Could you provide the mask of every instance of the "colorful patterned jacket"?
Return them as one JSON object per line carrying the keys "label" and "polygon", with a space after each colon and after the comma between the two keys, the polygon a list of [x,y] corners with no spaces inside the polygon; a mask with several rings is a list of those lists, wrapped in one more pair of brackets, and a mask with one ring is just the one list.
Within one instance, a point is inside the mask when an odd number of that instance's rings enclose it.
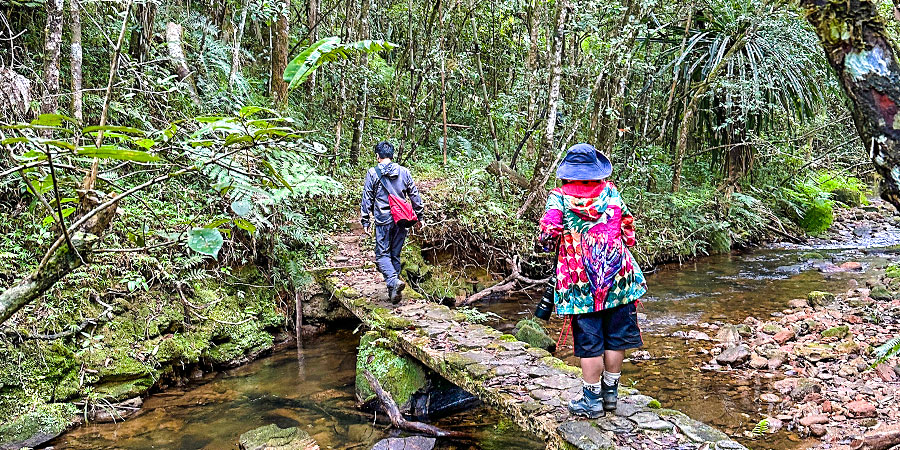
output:
{"label": "colorful patterned jacket", "polygon": [[541,221],[541,240],[546,246],[558,240],[556,276],[557,280],[555,298],[557,313],[561,315],[589,313],[628,304],[636,300],[647,291],[644,276],[627,247],[635,246],[633,219],[614,184],[609,181],[569,182],[551,191],[547,202],[546,211]]}

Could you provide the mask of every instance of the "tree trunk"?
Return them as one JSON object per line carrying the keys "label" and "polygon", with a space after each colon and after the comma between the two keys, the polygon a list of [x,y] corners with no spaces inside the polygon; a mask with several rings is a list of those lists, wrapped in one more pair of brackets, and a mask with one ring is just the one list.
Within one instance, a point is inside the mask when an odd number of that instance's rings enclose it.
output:
{"label": "tree trunk", "polygon": [[[318,41],[318,30],[319,0],[308,0],[307,19],[309,34],[309,44],[311,45],[317,41]],[[308,92],[312,93],[314,90],[316,82],[316,74],[314,71],[306,82]]]}
{"label": "tree trunk", "polygon": [[288,83],[284,81],[283,76],[288,60],[289,22],[288,24],[289,6],[289,2],[285,2],[283,14],[280,14],[275,23],[275,34],[274,43],[272,49],[272,68],[271,75],[273,96],[276,104],[280,107],[286,104]]}
{"label": "tree trunk", "polygon": [[[526,72],[529,95],[526,113],[527,151],[527,156],[533,156],[535,153],[535,147],[533,135],[530,129],[531,125],[535,122],[537,113],[538,71],[539,67],[538,62],[538,26],[539,22],[538,17],[539,12],[538,9],[540,3],[536,0],[532,0],[527,12],[529,40],[529,48],[526,60]],[[518,154],[515,154],[510,162],[510,167],[515,170],[518,160]]]}
{"label": "tree trunk", "polygon": [[557,20],[552,43],[552,49],[550,61],[550,74],[547,110],[547,120],[541,145],[534,168],[530,189],[532,195],[543,189],[543,182],[555,155],[555,143],[554,136],[557,119],[557,114],[560,91],[562,69],[561,64],[562,60],[563,38],[569,5],[568,1],[563,0],[558,3]]}
{"label": "tree trunk", "polygon": [[[819,37],[829,63],[837,74],[845,93],[853,103],[852,116],[863,143],[872,158],[877,171],[884,177],[881,196],[900,209],[900,71],[896,51],[889,38],[883,22],[878,13],[876,3],[870,0],[851,0],[839,2],[821,2],[813,0],[800,0],[807,18]],[[837,34],[834,29],[848,30]]]}
{"label": "tree trunk", "polygon": [[[117,203],[108,207],[88,220],[71,235],[71,242],[76,251],[64,244],[58,246],[55,250],[51,249],[51,254],[46,256],[37,269],[26,278],[12,285],[0,293],[0,324],[2,324],[20,309],[43,294],[62,278],[82,265],[85,258],[89,257],[92,247],[107,229],[115,215]],[[104,202],[96,191],[89,191],[83,194],[79,210],[84,211],[91,211]]]}
{"label": "tree trunk", "polygon": [[199,106],[201,102],[188,67],[182,45],[181,38],[183,27],[179,24],[172,22],[168,22],[166,28],[166,35],[167,47],[169,58],[180,81],[184,81],[188,88],[190,96],[194,105]]}
{"label": "tree trunk", "polygon": [[[352,166],[358,165],[368,107],[368,77],[365,73],[365,69],[368,65],[368,59],[366,55],[360,55],[359,60],[360,69],[363,69],[363,78],[361,86],[357,91],[356,103],[354,107],[354,123],[350,154],[350,162]],[[371,0],[361,0],[360,10],[359,27],[357,39],[362,40],[369,39],[369,5]]]}
{"label": "tree trunk", "polygon": [[671,192],[675,193],[680,190],[681,175],[684,155],[688,144],[688,137],[693,119],[693,116],[698,106],[699,100],[702,96],[702,92],[696,92],[686,107],[678,132],[678,139],[676,147],[676,151],[673,164],[673,173],[671,183]]}
{"label": "tree trunk", "polygon": [[241,17],[237,32],[235,36],[235,40],[232,55],[232,60],[228,84],[230,91],[233,87],[240,70],[240,57],[241,47],[248,11],[249,1],[246,1],[242,10]]}
{"label": "tree trunk", "polygon": [[129,52],[135,61],[142,63],[148,60],[153,34],[153,27],[156,15],[157,4],[152,2],[143,2],[137,4],[135,8],[135,14],[137,26],[132,29]]}
{"label": "tree trunk", "polygon": [[82,81],[82,65],[83,61],[82,48],[82,35],[79,0],[70,0],[71,42],[70,47],[70,57],[71,85],[72,94],[71,105],[71,112],[74,118],[83,123]]}
{"label": "tree trunk", "polygon": [[474,14],[471,18],[471,23],[475,42],[476,64],[478,74],[481,81],[482,93],[483,99],[482,99],[484,114],[488,120],[489,128],[492,137],[494,158],[497,162],[501,159],[499,151],[498,139],[492,116],[491,111],[487,88],[487,81],[483,71],[481,52],[481,46],[479,40],[477,26]]}
{"label": "tree trunk", "polygon": [[30,112],[31,92],[31,81],[7,67],[0,67],[0,114],[5,120],[10,122],[27,119]]}
{"label": "tree trunk", "polygon": [[45,87],[44,94],[41,99],[41,106],[40,110],[42,114],[49,114],[56,113],[58,109],[58,96],[60,88],[60,61],[62,34],[63,10],[63,0],[46,0],[47,13],[46,36],[44,51],[44,62],[43,79]]}

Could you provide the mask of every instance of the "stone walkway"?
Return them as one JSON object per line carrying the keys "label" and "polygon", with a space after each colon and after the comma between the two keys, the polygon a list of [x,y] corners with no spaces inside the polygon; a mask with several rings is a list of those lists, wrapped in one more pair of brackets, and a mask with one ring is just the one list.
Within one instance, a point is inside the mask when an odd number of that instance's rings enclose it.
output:
{"label": "stone walkway", "polygon": [[[617,411],[597,420],[580,419],[568,413],[564,404],[581,393],[580,369],[568,365],[542,349],[534,348],[488,326],[468,322],[465,315],[442,305],[421,301],[404,303],[395,307],[387,303],[381,276],[373,268],[359,267],[330,278],[334,296],[366,325],[382,334],[399,350],[409,354],[437,373],[481,399],[486,404],[512,419],[521,427],[547,441],[549,449],[575,448],[587,450],[620,449],[746,449],[723,433],[674,410],[659,408],[659,402],[630,388],[622,388]],[[349,236],[340,236],[342,250],[351,247]],[[349,259],[357,259],[361,252],[357,250]],[[338,256],[343,263],[346,257]]]}

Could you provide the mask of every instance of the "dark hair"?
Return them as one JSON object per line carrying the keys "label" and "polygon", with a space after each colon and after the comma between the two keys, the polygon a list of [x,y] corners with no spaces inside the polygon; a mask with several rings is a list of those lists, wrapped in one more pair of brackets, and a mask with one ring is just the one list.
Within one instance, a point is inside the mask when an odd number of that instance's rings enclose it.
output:
{"label": "dark hair", "polygon": [[374,147],[374,151],[379,159],[389,158],[393,159],[394,153],[394,148],[392,144],[386,141],[382,141],[377,143]]}

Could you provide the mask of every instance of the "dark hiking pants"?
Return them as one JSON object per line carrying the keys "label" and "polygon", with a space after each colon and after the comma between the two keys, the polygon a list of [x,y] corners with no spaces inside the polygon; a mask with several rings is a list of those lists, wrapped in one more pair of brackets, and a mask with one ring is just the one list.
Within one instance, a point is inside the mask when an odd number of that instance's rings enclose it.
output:
{"label": "dark hiking pants", "polygon": [[386,283],[388,287],[395,287],[398,283],[398,277],[401,269],[400,254],[409,230],[391,223],[384,225],[375,225],[375,249],[376,263],[379,270],[385,278]]}

